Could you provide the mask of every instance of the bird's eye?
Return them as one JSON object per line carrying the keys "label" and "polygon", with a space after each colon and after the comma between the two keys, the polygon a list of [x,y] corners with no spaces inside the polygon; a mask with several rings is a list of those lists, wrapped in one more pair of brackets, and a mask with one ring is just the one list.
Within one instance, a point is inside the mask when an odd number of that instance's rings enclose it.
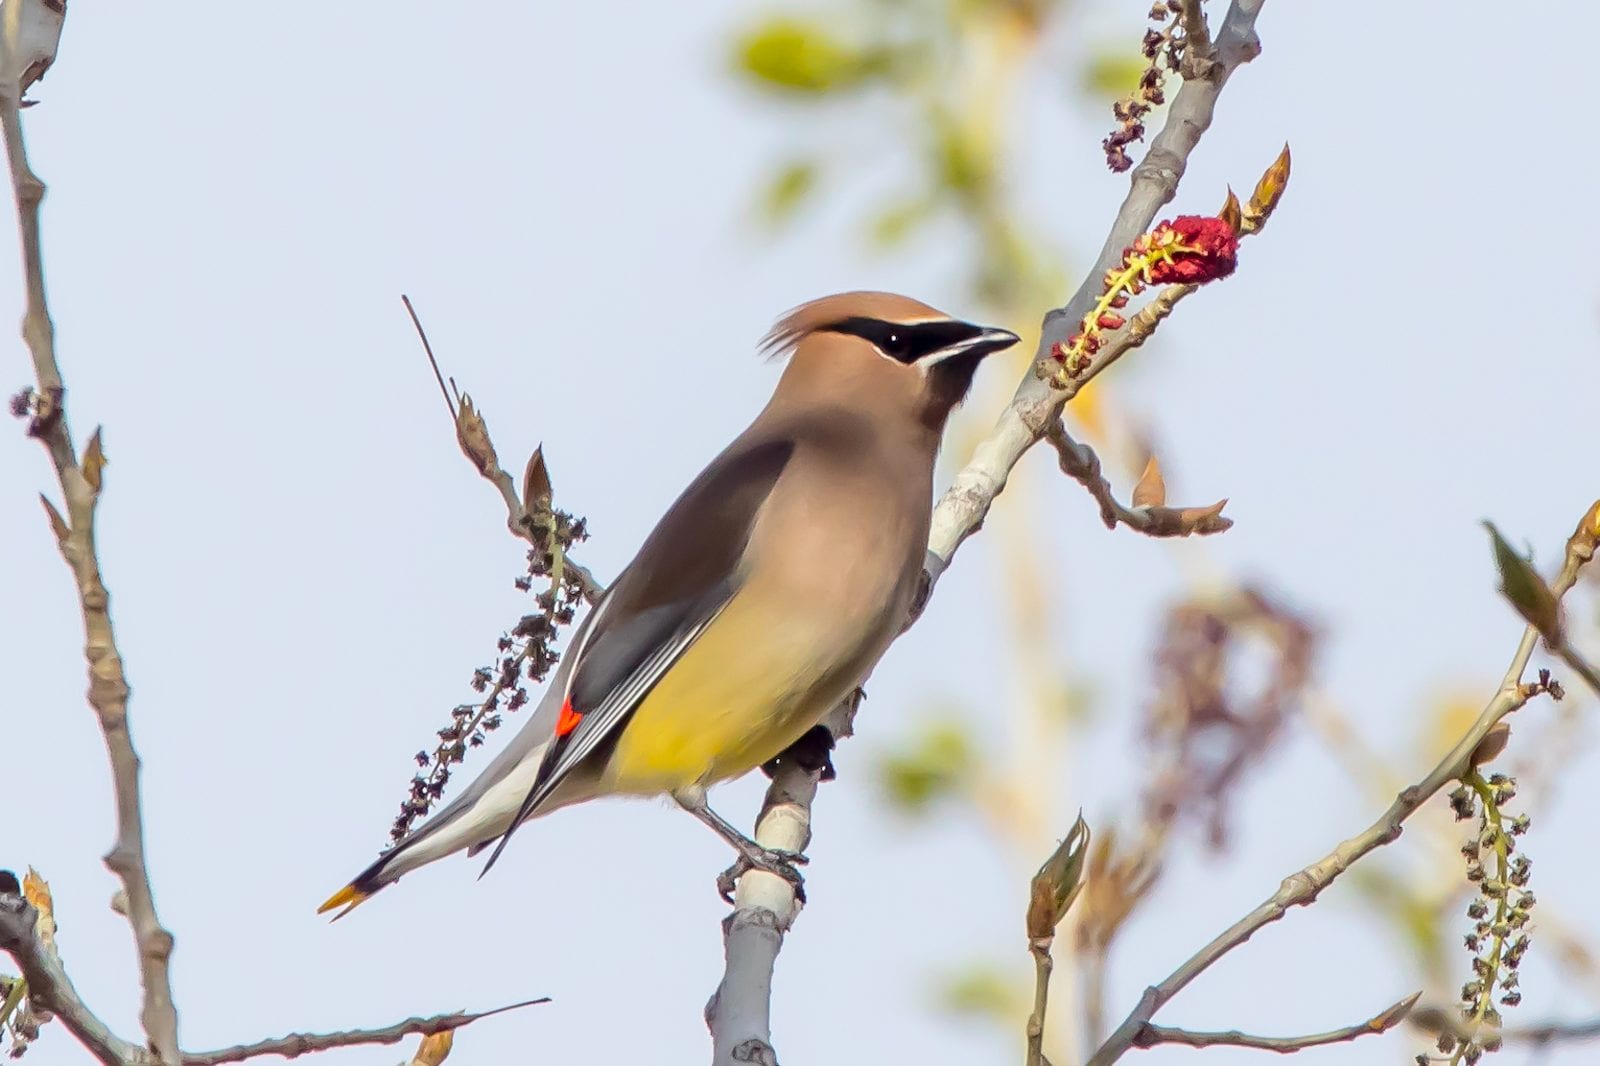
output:
{"label": "bird's eye", "polygon": [[882,348],[885,354],[897,359],[903,357],[908,351],[908,335],[898,331],[890,331],[884,336]]}

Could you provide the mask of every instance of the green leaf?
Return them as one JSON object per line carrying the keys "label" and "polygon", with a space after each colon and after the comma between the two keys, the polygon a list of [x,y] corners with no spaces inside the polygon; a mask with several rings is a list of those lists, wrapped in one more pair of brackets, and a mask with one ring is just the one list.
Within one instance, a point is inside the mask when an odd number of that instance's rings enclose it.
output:
{"label": "green leaf", "polygon": [[1559,645],[1561,641],[1559,602],[1529,561],[1515,551],[1492,523],[1485,521],[1484,525],[1489,530],[1495,562],[1501,578],[1501,592],[1522,617],[1552,645]]}
{"label": "green leaf", "polygon": [[835,36],[820,22],[787,17],[776,17],[744,34],[736,43],[736,62],[741,71],[766,87],[803,94],[817,94],[854,86],[870,74],[874,66],[860,50]]}

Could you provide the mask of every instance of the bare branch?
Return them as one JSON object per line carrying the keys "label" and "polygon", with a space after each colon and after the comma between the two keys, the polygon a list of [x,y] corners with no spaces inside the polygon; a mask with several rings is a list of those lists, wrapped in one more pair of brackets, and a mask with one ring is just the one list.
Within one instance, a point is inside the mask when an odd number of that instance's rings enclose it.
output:
{"label": "bare branch", "polygon": [[1373,1017],[1356,1024],[1321,1033],[1289,1037],[1267,1037],[1248,1034],[1235,1030],[1214,1032],[1198,1031],[1147,1024],[1134,1041],[1133,1047],[1148,1048],[1163,1044],[1179,1044],[1197,1048],[1231,1046],[1289,1054],[1308,1048],[1352,1041],[1362,1036],[1387,1032],[1405,1019],[1421,995],[1420,991],[1392,1005]]}
{"label": "bare branch", "polygon": [[99,1062],[108,1066],[135,1066],[156,1061],[148,1050],[118,1036],[88,1008],[79,996],[56,952],[48,948],[36,934],[37,910],[20,895],[0,891],[0,946],[17,964],[27,984],[30,999],[51,1012]]}
{"label": "bare branch", "polygon": [[[22,82],[11,80],[16,57],[36,51],[38,43],[22,39],[27,28],[54,21],[57,36],[65,7],[40,0],[14,0],[5,6],[4,53],[7,58],[6,79],[0,85],[0,116],[20,226],[26,305],[22,332],[31,353],[38,384],[30,433],[45,442],[66,502],[65,520],[54,522],[59,547],[76,580],[85,627],[90,703],[98,715],[111,761],[118,825],[116,842],[104,860],[121,881],[137,946],[144,994],[141,1019],[152,1046],[168,1066],[178,1063],[177,1018],[167,968],[174,941],[157,917],[145,861],[138,757],[132,743],[127,714],[128,688],[109,612],[109,598],[96,553],[94,522],[101,489],[103,460],[97,431],[82,465],[76,460],[64,408],[65,389],[54,349],[54,333],[46,302],[40,231],[40,205],[46,189],[28,163],[20,116]],[[42,73],[37,56],[28,69]]]}
{"label": "bare branch", "polygon": [[449,414],[453,421],[456,417],[460,397],[453,398],[449,390],[421,321],[408,295],[401,294],[402,302],[414,326],[440,389]]}
{"label": "bare branch", "polygon": [[[1173,101],[1164,124],[1145,157],[1131,172],[1130,188],[1096,260],[1070,301],[1046,315],[1035,360],[1047,359],[1054,345],[1064,341],[1098,300],[1103,275],[1121,259],[1123,250],[1151,225],[1158,210],[1172,199],[1190,156],[1211,123],[1217,99],[1233,72],[1260,52],[1254,25],[1264,0],[1233,0],[1215,38],[1216,63],[1205,78],[1186,80]],[[930,579],[936,583],[965,539],[980,528],[995,498],[1002,492],[1010,472],[1025,451],[1043,436],[1061,409],[1104,365],[1098,362],[1063,388],[1054,388],[1029,369],[996,426],[935,507],[928,560]]]}
{"label": "bare branch", "polygon": [[481,1012],[460,1012],[429,1017],[413,1017],[381,1029],[351,1030],[322,1034],[297,1033],[248,1045],[240,1045],[207,1052],[185,1053],[182,1059],[183,1066],[217,1066],[269,1055],[291,1058],[337,1048],[381,1044],[394,1044],[411,1035],[428,1035],[457,1029],[485,1018],[530,1006],[551,1002],[547,996]]}
{"label": "bare branch", "polygon": [[[453,396],[449,390],[421,321],[409,297],[402,294],[401,299],[413,324],[443,394],[463,452],[484,478],[498,489],[507,510],[507,528],[515,536],[542,550],[550,550],[549,538],[541,534],[536,510],[541,501],[520,499],[514,479],[502,467],[482,416],[476,409],[469,395],[458,393]],[[591,605],[598,601],[605,588],[588,569],[563,553],[559,564],[567,575],[576,582]]]}
{"label": "bare branch", "polygon": [[[1531,624],[1525,631],[1500,686],[1471,727],[1421,781],[1402,790],[1382,816],[1362,832],[1342,842],[1322,858],[1284,879],[1275,893],[1193,955],[1160,983],[1147,989],[1135,1009],[1093,1055],[1086,1066],[1108,1066],[1134,1047],[1157,1011],[1200,974],[1263,927],[1283,918],[1292,907],[1309,905],[1329,885],[1365,855],[1400,838],[1403,823],[1448,783],[1471,770],[1478,747],[1504,718],[1550,688],[1545,683],[1529,684],[1522,680],[1540,633]],[[1583,564],[1593,555],[1593,543],[1584,544],[1581,530],[1570,539],[1561,572],[1550,587],[1558,599],[1573,587]]]}
{"label": "bare branch", "polygon": [[[776,1066],[777,1058],[772,1045],[770,1022],[771,985],[775,966],[785,935],[802,909],[793,886],[780,877],[761,871],[749,871],[738,880],[732,913],[724,920],[725,973],[706,1006],[705,1019],[713,1040],[713,1066],[752,1063]],[[811,840],[811,805],[826,768],[806,766],[798,759],[779,759],[756,824],[755,840],[765,848],[802,853]],[[824,724],[836,740],[850,736],[860,697],[860,690],[832,712]]]}
{"label": "bare branch", "polygon": [[1165,537],[1216,534],[1231,528],[1233,521],[1220,514],[1227,500],[1202,508],[1176,508],[1153,504],[1128,508],[1117,500],[1107,479],[1103,476],[1101,462],[1091,447],[1072,438],[1058,416],[1047,429],[1047,439],[1057,452],[1060,470],[1084,485],[1099,505],[1102,521],[1112,530],[1120,523],[1151,537]]}

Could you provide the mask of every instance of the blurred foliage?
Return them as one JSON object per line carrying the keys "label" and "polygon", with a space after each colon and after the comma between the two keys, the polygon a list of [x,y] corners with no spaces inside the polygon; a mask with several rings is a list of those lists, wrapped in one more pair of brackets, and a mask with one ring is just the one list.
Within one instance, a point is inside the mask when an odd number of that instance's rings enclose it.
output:
{"label": "blurred foliage", "polygon": [[732,47],[734,70],[755,89],[793,103],[821,108],[872,91],[871,106],[860,109],[872,116],[874,159],[827,152],[840,138],[822,138],[803,164],[786,163],[770,177],[761,200],[769,223],[792,222],[830,169],[843,171],[909,154],[917,163],[917,183],[877,206],[864,230],[881,249],[900,245],[930,225],[954,218],[976,241],[976,273],[967,284],[995,310],[1033,317],[1032,309],[1061,289],[1063,279],[1055,257],[1027,237],[1039,229],[1022,224],[1000,178],[1009,153],[1004,137],[1015,83],[1049,22],[1066,5],[1048,0],[1029,3],[994,0],[864,0],[829,5],[827,16],[785,10],[760,17],[737,33]]}
{"label": "blurred foliage", "polygon": [[1081,88],[1085,93],[1111,100],[1124,96],[1136,88],[1146,67],[1146,61],[1137,54],[1128,54],[1108,48],[1097,53],[1085,69]]}
{"label": "blurred foliage", "polygon": [[908,738],[900,749],[883,757],[880,762],[879,771],[885,794],[891,804],[908,813],[920,812],[936,802],[970,787],[977,762],[966,723],[957,720],[925,722],[914,736]]}
{"label": "blurred foliage", "polygon": [[940,1006],[952,1013],[979,1017],[1008,1025],[1019,1012],[1026,1012],[1028,1004],[1013,973],[986,961],[972,961],[946,978],[937,995]]}
{"label": "blurred foliage", "polygon": [[737,68],[758,85],[774,91],[801,95],[837,92],[856,88],[873,78],[892,72],[894,49],[880,45],[863,45],[842,39],[821,22],[788,16],[771,18],[743,35],[737,43]]}

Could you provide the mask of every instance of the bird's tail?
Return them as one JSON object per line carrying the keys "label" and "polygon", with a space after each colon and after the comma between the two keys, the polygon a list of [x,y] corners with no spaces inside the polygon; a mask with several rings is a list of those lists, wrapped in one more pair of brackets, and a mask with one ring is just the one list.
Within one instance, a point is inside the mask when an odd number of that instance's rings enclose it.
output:
{"label": "bird's tail", "polygon": [[[417,831],[374,861],[319,907],[318,914],[341,908],[335,920],[413,870],[466,848],[471,854],[500,838],[508,830],[531,787],[553,727],[553,716],[549,725],[536,717],[462,794],[427,820]],[[541,806],[538,815],[582,797],[574,791]],[[542,705],[537,715],[551,717],[545,711]]]}
{"label": "bird's tail", "polygon": [[340,889],[319,906],[317,913],[322,914],[338,908],[342,908],[333,920],[341,918],[389,883],[380,877],[388,856],[383,855],[349,883]]}
{"label": "bird's tail", "polygon": [[[436,848],[424,848],[429,842],[428,837],[445,835],[440,833],[430,834],[419,832],[377,858],[348,883],[319,906],[319,915],[342,907],[332,920],[338,920],[382,889],[397,881],[401,875],[447,853]],[[467,845],[463,842],[448,850],[456,850]]]}

